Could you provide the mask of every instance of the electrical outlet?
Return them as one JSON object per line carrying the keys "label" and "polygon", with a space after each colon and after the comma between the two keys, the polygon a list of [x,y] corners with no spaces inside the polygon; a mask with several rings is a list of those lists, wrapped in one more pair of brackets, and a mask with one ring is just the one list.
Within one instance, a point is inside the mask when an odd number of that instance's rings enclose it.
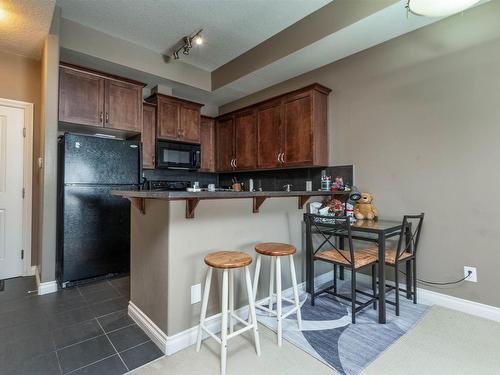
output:
{"label": "electrical outlet", "polygon": [[468,278],[464,280],[472,282],[477,282],[477,271],[476,267],[464,266],[464,277],[467,277],[470,271],[472,272]]}
{"label": "electrical outlet", "polygon": [[192,286],[191,287],[191,304],[193,304],[197,303],[201,301],[201,284],[197,284]]}

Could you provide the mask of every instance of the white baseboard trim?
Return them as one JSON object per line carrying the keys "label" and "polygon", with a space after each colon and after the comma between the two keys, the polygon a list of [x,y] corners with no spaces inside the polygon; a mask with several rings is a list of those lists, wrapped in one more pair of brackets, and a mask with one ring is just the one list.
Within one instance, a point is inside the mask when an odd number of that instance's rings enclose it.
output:
{"label": "white baseboard trim", "polygon": [[[131,317],[146,333],[157,346],[167,355],[171,355],[196,343],[198,329],[198,325],[171,336],[168,336],[158,327],[136,306],[130,301],[128,310]],[[419,303],[429,305],[437,305],[495,321],[500,322],[500,308],[467,300],[420,288],[417,289]],[[221,318],[220,313],[206,319],[205,325],[214,333],[220,332]],[[320,285],[333,279],[332,272],[327,272],[315,277],[315,284]],[[241,318],[246,319],[248,312],[248,306],[244,306],[235,311]],[[369,275],[358,274],[358,280],[370,283],[371,279]],[[291,287],[282,292],[284,297],[292,297],[293,292]],[[305,282],[298,284],[299,293],[305,291]],[[406,288],[405,284],[400,284],[400,288]],[[390,280],[387,284],[394,284]],[[204,337],[209,336],[204,333]]]}
{"label": "white baseboard trim", "polygon": [[38,267],[35,267],[34,272],[36,282],[38,291],[38,295],[43,295],[52,293],[57,292],[58,288],[58,286],[57,281],[41,282],[40,279],[39,271]]}

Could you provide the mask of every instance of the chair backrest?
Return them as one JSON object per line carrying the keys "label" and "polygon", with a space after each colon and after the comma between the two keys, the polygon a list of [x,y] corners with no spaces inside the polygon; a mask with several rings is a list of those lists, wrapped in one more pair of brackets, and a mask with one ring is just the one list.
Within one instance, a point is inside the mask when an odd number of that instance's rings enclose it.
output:
{"label": "chair backrest", "polygon": [[[304,220],[306,224],[306,228],[309,238],[313,229],[324,238],[323,242],[314,250],[312,244],[308,244],[311,248],[312,253],[315,254],[322,249],[324,245],[328,243],[330,245],[329,250],[336,250],[351,266],[355,264],[354,252],[351,228],[351,218],[346,216],[325,216],[306,213],[304,216]],[[336,244],[329,239],[339,234],[347,238],[349,250],[349,257],[345,256],[336,245]]]}
{"label": "chair backrest", "polygon": [[403,224],[401,230],[397,248],[397,255],[396,259],[400,259],[405,252],[409,252],[415,255],[417,250],[424,218],[424,213],[417,215],[405,215],[403,218]]}

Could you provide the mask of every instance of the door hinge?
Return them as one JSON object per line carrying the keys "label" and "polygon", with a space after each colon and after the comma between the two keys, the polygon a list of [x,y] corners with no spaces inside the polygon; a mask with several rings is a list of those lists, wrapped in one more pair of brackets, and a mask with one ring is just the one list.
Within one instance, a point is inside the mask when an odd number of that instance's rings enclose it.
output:
{"label": "door hinge", "polygon": [[24,259],[24,250],[21,250],[21,259]]}
{"label": "door hinge", "polygon": [[25,196],[25,188],[22,188],[22,197],[24,200]]}
{"label": "door hinge", "polygon": [[23,128],[23,137],[26,138],[26,128]]}

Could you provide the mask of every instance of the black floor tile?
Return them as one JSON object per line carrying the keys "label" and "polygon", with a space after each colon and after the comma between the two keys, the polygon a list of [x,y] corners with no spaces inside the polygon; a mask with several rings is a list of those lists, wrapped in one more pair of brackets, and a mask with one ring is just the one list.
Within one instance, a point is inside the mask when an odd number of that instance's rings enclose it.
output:
{"label": "black floor tile", "polygon": [[76,344],[62,349],[57,352],[63,373],[78,369],[110,356],[116,353],[109,341],[105,335]]}
{"label": "black floor tile", "polygon": [[149,341],[144,344],[138,346],[128,350],[121,353],[120,354],[125,363],[130,371],[156,359],[164,355],[156,345],[151,341]]}
{"label": "black floor tile", "polygon": [[93,304],[90,305],[95,317],[99,317],[118,311],[126,309],[128,306],[128,299],[123,297],[113,299]]}
{"label": "black floor tile", "polygon": [[115,289],[120,293],[121,297],[122,296],[128,299],[130,299],[130,287],[119,287]]}
{"label": "black floor tile", "polygon": [[143,343],[147,342],[150,338],[135,324],[112,332],[107,335],[118,352],[121,352],[128,349]]}
{"label": "black floor tile", "polygon": [[50,353],[46,354],[32,358],[22,362],[13,370],[12,375],[52,375],[61,374],[57,357],[55,351]]}
{"label": "black floor tile", "polygon": [[113,355],[115,356],[110,357],[88,366],[82,368],[78,370],[71,373],[71,375],[119,375],[124,374],[128,371],[127,369],[118,355]]}
{"label": "black floor tile", "polygon": [[109,332],[125,327],[134,323],[134,322],[128,315],[127,310],[123,310],[98,318],[98,320],[105,332]]}
{"label": "black floor tile", "polygon": [[8,343],[0,342],[0,373],[4,372],[8,373],[19,366],[26,361],[32,358],[53,352],[55,348],[53,342],[51,335],[34,335],[28,339],[20,340],[16,340]]}
{"label": "black floor tile", "polygon": [[123,287],[129,287],[130,285],[130,277],[128,276],[124,276],[126,277],[121,277],[109,280],[110,282],[113,286],[118,288]]}
{"label": "black floor tile", "polygon": [[31,338],[35,335],[42,336],[49,335],[50,332],[48,323],[45,321],[40,321],[36,322],[26,323],[19,325],[13,326],[0,329],[0,343],[7,343],[20,340],[26,340]]}
{"label": "black floor tile", "polygon": [[0,329],[14,326],[32,322],[39,322],[45,319],[44,315],[42,314],[36,309],[28,307],[21,309],[10,312],[0,313]]}
{"label": "black floor tile", "polygon": [[120,297],[120,295],[116,289],[110,286],[108,289],[99,290],[91,293],[85,294],[84,297],[87,301],[89,303],[96,303],[116,298]]}
{"label": "black floor tile", "polygon": [[73,294],[57,295],[55,292],[54,295],[50,294],[41,297],[47,297],[40,301],[38,308],[47,314],[55,314],[84,307],[88,304],[84,297],[79,294]]}
{"label": "black floor tile", "polygon": [[78,323],[90,320],[95,317],[93,313],[87,306],[82,308],[78,308],[73,310],[69,310],[64,312],[51,315],[48,316],[49,325],[53,330],[61,328]]}
{"label": "black floor tile", "polygon": [[65,347],[69,345],[75,344],[94,337],[104,334],[103,330],[101,328],[96,319],[94,319],[84,322],[75,324],[64,328],[58,329],[52,332],[53,337],[56,348],[59,349]]}
{"label": "black floor tile", "polygon": [[96,282],[77,287],[80,293],[85,296],[85,295],[96,292],[109,289],[112,289],[112,285],[106,280]]}

